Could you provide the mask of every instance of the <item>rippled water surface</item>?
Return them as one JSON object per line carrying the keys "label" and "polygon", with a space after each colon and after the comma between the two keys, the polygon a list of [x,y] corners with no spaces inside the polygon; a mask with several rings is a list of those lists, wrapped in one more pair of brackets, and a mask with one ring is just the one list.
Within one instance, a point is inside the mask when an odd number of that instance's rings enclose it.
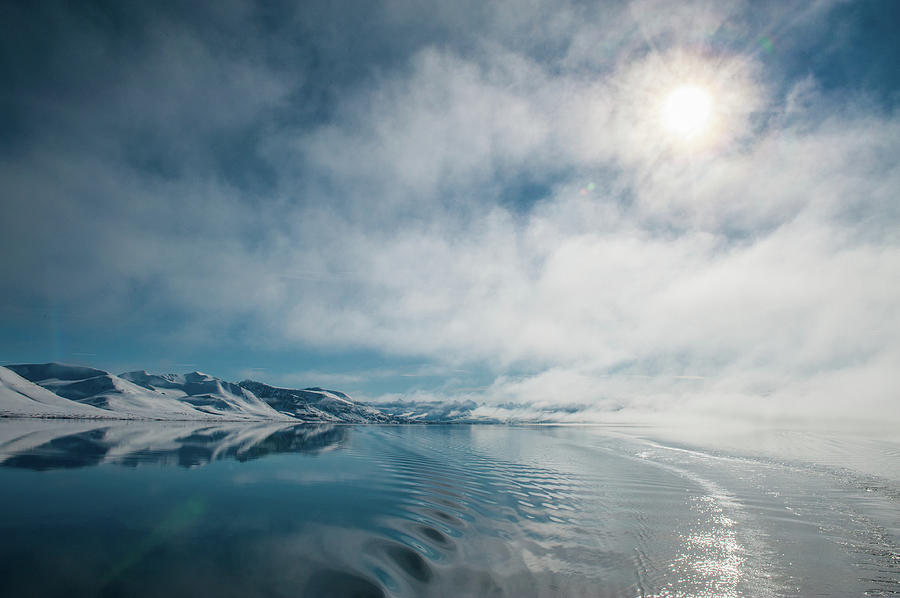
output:
{"label": "rippled water surface", "polygon": [[630,427],[385,426],[242,426],[58,424],[34,421],[0,421],[0,596],[38,596],[532,596],[822,596],[900,595],[900,445],[893,439],[777,431],[693,443],[661,429]]}

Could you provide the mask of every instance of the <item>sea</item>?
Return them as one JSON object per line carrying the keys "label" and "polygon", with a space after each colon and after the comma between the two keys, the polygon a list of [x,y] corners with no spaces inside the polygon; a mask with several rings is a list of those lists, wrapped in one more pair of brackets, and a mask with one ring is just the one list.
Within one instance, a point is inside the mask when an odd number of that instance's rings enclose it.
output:
{"label": "sea", "polygon": [[750,426],[734,429],[656,425],[327,425],[69,422],[13,419],[0,421],[0,596],[261,597],[637,597],[900,596],[900,438],[895,434]]}

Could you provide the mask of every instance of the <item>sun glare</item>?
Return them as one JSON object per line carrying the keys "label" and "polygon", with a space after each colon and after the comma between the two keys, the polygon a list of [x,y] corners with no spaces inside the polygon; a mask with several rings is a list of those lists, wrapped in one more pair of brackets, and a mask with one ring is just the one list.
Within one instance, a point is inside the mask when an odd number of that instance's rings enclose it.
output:
{"label": "sun glare", "polygon": [[700,136],[708,127],[712,113],[712,99],[709,92],[703,88],[695,85],[683,85],[670,91],[666,96],[663,104],[662,117],[664,126],[672,133],[688,140]]}

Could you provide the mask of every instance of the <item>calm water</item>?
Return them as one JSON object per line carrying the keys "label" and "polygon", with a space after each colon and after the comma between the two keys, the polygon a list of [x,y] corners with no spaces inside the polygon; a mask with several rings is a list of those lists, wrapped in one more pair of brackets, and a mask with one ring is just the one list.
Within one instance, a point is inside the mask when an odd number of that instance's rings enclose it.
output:
{"label": "calm water", "polygon": [[205,426],[170,424],[95,425],[0,421],[0,596],[24,596],[532,596],[831,596],[900,595],[900,445],[894,441],[855,436],[770,431],[692,443],[670,430],[630,427],[365,426]]}

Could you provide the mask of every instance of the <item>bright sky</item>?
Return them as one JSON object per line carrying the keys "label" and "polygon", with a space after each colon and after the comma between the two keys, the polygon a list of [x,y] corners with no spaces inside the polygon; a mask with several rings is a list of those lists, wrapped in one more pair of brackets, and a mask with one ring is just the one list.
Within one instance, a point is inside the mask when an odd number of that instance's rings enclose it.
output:
{"label": "bright sky", "polygon": [[662,408],[780,416],[809,414],[898,418],[900,386],[900,154],[898,2],[565,2],[346,2],[279,3],[7,3],[2,10],[2,102],[0,133],[0,363],[63,361],[113,370],[204,371],[228,379],[254,378],[280,385],[336,387],[362,399],[473,399],[487,403],[568,406],[574,420],[609,408]]}

